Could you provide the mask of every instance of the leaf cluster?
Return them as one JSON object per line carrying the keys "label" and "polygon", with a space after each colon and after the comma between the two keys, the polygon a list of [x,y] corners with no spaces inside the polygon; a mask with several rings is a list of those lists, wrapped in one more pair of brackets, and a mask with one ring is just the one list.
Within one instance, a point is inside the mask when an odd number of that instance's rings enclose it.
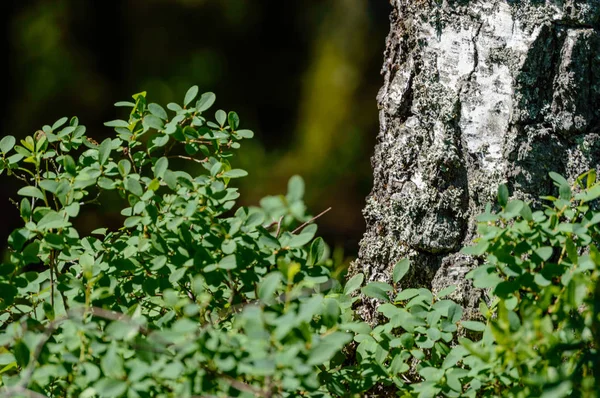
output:
{"label": "leaf cluster", "polygon": [[[17,143],[10,135],[0,140],[0,171],[22,181],[18,210],[24,223],[9,236],[10,251],[0,266],[0,392],[1,396],[86,397],[301,397],[370,396],[383,389],[404,397],[548,396],[592,396],[599,376],[600,302],[598,234],[600,185],[593,170],[579,177],[572,186],[560,175],[551,172],[560,196],[547,198],[549,205],[537,211],[521,200],[510,200],[507,186],[499,187],[497,213],[489,206],[478,219],[479,239],[462,251],[483,261],[469,275],[476,287],[489,290],[490,301],[480,303],[480,319],[463,319],[463,308],[453,300],[454,286],[436,293],[405,283],[410,261],[403,258],[392,269],[390,280],[365,283],[363,274],[356,274],[344,284],[332,277],[330,251],[303,205],[304,183],[298,175],[290,178],[287,194],[263,198],[259,206],[237,207],[238,192],[229,182],[248,173],[231,165],[235,152],[254,133],[241,127],[237,113],[218,110],[208,117],[216,96],[190,88],[181,104],[160,105],[147,102],[146,93],[135,94],[132,100],[115,104],[129,109],[128,119],[108,122],[116,134],[98,144],[76,118],[64,118]],[[124,224],[114,231],[102,228],[85,235],[80,232],[82,209],[103,205],[119,208]],[[377,300],[381,322],[374,326],[361,321],[353,308],[365,297]]]}

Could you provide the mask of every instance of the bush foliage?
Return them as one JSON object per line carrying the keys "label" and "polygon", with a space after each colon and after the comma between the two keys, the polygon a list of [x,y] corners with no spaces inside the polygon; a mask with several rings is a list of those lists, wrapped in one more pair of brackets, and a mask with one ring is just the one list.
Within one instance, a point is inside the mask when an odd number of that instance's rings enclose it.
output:
{"label": "bush foliage", "polygon": [[[148,103],[144,92],[116,105],[130,108],[128,120],[116,120],[105,124],[114,128],[117,137],[95,142],[76,118],[64,118],[19,142],[9,135],[0,140],[0,170],[22,181],[17,206],[24,224],[9,236],[10,251],[0,266],[0,393],[4,397],[240,397],[305,396],[320,397],[376,395],[383,390],[407,397],[462,396],[591,396],[599,376],[600,305],[598,233],[600,214],[593,205],[600,192],[593,170],[580,177],[573,185],[552,172],[560,197],[546,197],[549,206],[535,211],[522,201],[510,200],[506,186],[499,187],[499,211],[488,210],[479,217],[479,237],[475,245],[462,249],[483,264],[469,273],[476,287],[487,289],[491,299],[480,304],[480,320],[463,319],[463,309],[452,300],[453,287],[434,294],[425,288],[400,287],[410,264],[405,258],[396,264],[389,282],[365,282],[361,273],[342,283],[332,277],[330,254],[303,202],[304,184],[300,176],[290,178],[287,195],[265,197],[258,207],[236,207],[237,190],[229,185],[232,179],[246,176],[245,170],[232,168],[230,158],[253,133],[241,128],[237,113],[217,110],[212,120],[206,116],[216,97],[192,87],[180,105]],[[122,227],[82,233],[81,208],[101,205],[119,208],[124,218]],[[358,319],[352,307],[365,296],[379,300],[380,323],[374,327]]]}

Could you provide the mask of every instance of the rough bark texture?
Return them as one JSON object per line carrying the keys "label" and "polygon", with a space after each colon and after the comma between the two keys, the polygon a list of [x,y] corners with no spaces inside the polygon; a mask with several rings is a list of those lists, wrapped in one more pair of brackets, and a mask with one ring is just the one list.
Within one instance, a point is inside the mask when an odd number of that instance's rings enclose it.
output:
{"label": "rough bark texture", "polygon": [[[374,186],[364,211],[367,227],[360,249],[359,258],[352,266],[351,273],[364,272],[368,280],[390,280],[393,265],[400,258],[409,257],[413,265],[408,284],[430,286],[436,291],[450,285],[460,285],[453,298],[469,309],[474,309],[482,293],[472,290],[464,275],[474,267],[473,260],[457,252],[473,239],[476,233],[474,218],[488,202],[494,202],[498,184],[505,182],[515,197],[536,202],[539,195],[549,193],[554,188],[547,172],[555,171],[572,179],[586,170],[600,166],[600,0],[574,1],[462,0],[392,0],[391,26],[383,68],[384,84],[379,94],[380,130],[372,164],[374,171]],[[365,319],[373,321],[374,307],[367,304],[362,310]]]}

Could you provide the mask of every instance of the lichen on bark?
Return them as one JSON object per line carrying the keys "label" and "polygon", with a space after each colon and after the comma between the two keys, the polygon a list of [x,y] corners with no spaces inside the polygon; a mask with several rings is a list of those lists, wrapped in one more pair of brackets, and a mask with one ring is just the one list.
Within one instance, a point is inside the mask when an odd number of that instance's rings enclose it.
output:
{"label": "lichen on bark", "polygon": [[[494,202],[498,184],[507,183],[514,196],[539,203],[537,197],[553,189],[548,171],[557,171],[571,179],[590,168],[600,166],[600,1],[548,0],[435,1],[392,0],[391,28],[387,40],[382,73],[385,80],[377,99],[380,113],[380,129],[373,159],[374,185],[364,210],[367,227],[358,256],[349,273],[364,272],[369,280],[390,280],[393,265],[402,257],[409,257],[413,264],[409,284],[432,287],[435,291],[454,283],[460,286],[453,297],[467,307],[467,316],[471,316],[481,294],[470,287],[464,276],[475,265],[474,260],[458,253],[461,247],[471,242],[476,232],[474,218],[488,202]],[[364,319],[373,321],[374,306],[367,304],[361,309]]]}

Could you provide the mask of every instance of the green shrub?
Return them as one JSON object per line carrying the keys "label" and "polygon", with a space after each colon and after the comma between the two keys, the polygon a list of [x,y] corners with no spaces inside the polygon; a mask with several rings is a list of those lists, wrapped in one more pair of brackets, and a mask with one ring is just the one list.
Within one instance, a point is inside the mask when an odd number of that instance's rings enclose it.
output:
{"label": "green shrub", "polygon": [[[5,394],[29,389],[52,397],[184,396],[225,392],[231,395],[318,389],[317,365],[326,362],[353,337],[339,330],[340,304],[318,292],[330,280],[326,247],[322,239],[314,239],[316,225],[299,225],[308,220],[302,199],[305,185],[299,177],[291,178],[287,195],[263,198],[260,208],[241,207],[234,211],[237,190],[229,187],[230,180],[247,175],[229,164],[235,150],[254,133],[240,128],[238,114],[217,110],[214,122],[204,118],[216,98],[211,92],[198,96],[197,86],[187,92],[183,105],[169,104],[170,115],[159,104],[147,103],[145,93],[133,95],[134,102],[116,104],[132,108],[128,119],[105,123],[116,130],[117,136],[94,144],[76,118],[62,119],[16,145],[13,137],[5,137],[0,144],[3,170],[22,180],[20,211],[25,226],[10,234],[10,259],[0,267],[2,336],[1,371]],[[81,207],[95,207],[110,191],[118,193],[124,226],[114,231],[99,229],[83,237],[74,226]],[[181,162],[192,162],[192,174],[177,169]]]}
{"label": "green shrub", "polygon": [[[552,173],[561,193],[545,211],[532,211],[526,203],[509,200],[505,186],[499,189],[500,212],[480,215],[480,239],[464,252],[486,260],[470,274],[476,286],[489,289],[493,299],[480,305],[486,323],[462,319],[463,309],[451,300],[452,287],[435,295],[426,289],[400,288],[410,262],[402,259],[394,268],[392,281],[363,284],[364,275],[356,275],[343,285],[331,277],[332,261],[303,202],[304,183],[298,176],[290,178],[287,195],[263,198],[259,207],[236,207],[237,189],[229,187],[230,180],[247,175],[245,171],[231,167],[230,158],[252,132],[240,128],[237,113],[218,110],[212,122],[205,117],[216,96],[190,88],[182,106],[172,103],[165,108],[147,101],[145,92],[133,96],[134,102],[116,103],[131,108],[129,119],[110,122],[117,135],[97,144],[76,119],[62,119],[19,142],[9,135],[0,141],[0,170],[23,181],[19,211],[24,224],[9,236],[9,254],[0,267],[0,395],[5,396],[66,397],[361,396],[395,390],[399,396],[591,396],[598,376],[599,303],[598,280],[600,257],[597,247],[600,212],[589,206],[600,194],[593,171],[577,179],[575,196],[565,179]],[[116,230],[98,229],[83,237],[78,231],[80,210],[104,203],[119,207],[124,226]],[[373,327],[359,320],[351,307],[361,299],[358,293],[381,301],[377,310],[385,321]],[[458,337],[460,328],[470,330],[476,341]]]}

